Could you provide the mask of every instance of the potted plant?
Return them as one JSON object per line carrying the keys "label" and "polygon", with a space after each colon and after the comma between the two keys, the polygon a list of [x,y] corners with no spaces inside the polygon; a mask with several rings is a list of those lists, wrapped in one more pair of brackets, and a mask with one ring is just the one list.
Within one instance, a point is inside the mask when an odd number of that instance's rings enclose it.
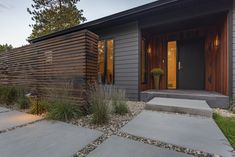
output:
{"label": "potted plant", "polygon": [[155,89],[159,90],[160,79],[161,77],[164,73],[163,69],[159,68],[155,68],[151,70],[152,77],[153,75]]}

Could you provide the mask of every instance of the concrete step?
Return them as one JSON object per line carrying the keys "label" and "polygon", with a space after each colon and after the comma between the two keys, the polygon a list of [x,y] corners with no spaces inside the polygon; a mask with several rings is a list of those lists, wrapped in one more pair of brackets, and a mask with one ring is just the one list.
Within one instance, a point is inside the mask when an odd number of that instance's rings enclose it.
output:
{"label": "concrete step", "polygon": [[147,102],[156,97],[169,98],[182,99],[201,100],[205,100],[210,107],[213,108],[221,108],[228,109],[230,103],[229,96],[226,96],[219,93],[213,92],[203,91],[185,90],[147,90],[149,91],[145,91],[141,92],[141,101]]}
{"label": "concrete step", "polygon": [[202,100],[197,100],[183,99],[165,98],[155,97],[157,98],[154,98],[146,104],[146,110],[161,111],[167,112],[182,113],[186,114],[202,116],[211,118],[213,114],[213,111],[209,106],[206,101]]}

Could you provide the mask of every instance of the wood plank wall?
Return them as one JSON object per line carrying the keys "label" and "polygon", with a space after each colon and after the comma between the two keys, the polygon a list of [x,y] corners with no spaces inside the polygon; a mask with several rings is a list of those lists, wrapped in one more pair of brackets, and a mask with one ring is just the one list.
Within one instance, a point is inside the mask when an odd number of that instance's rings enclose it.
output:
{"label": "wood plank wall", "polygon": [[55,90],[58,91],[68,90],[70,94],[70,99],[79,102],[84,102],[84,94],[90,81],[96,80],[97,74],[97,50],[98,36],[95,34],[87,30],[76,32],[53,38],[45,40],[15,49],[0,55],[0,85],[8,85],[23,86],[35,91],[41,95],[45,95],[47,91]]}
{"label": "wood plank wall", "polygon": [[[170,32],[165,34],[159,35],[154,35],[148,32],[144,32],[142,35],[146,42],[146,53],[149,46],[151,48],[152,52],[147,54],[147,83],[141,85],[141,89],[142,91],[154,88],[153,83],[153,79],[150,72],[152,68],[158,67],[162,68],[165,72],[164,76],[161,78],[160,85],[160,89],[167,89],[167,42],[174,40],[182,40],[201,37],[205,39],[205,90],[210,91],[215,91],[225,95],[229,95],[229,76],[228,78],[229,73],[228,46],[227,35],[228,31],[227,19],[226,19],[220,25],[216,26],[211,26],[186,30],[179,31],[175,32]],[[219,47],[213,47],[213,43],[216,37],[217,34],[219,38]]]}
{"label": "wood plank wall", "polygon": [[[205,46],[206,72],[206,84],[205,89],[209,91],[216,91],[225,95],[229,95],[229,71],[228,40],[228,34],[227,28],[228,30],[228,19],[226,18],[220,26],[216,28],[211,28],[211,29],[207,31],[206,37]],[[213,46],[216,38],[217,35],[219,39],[219,47]]]}

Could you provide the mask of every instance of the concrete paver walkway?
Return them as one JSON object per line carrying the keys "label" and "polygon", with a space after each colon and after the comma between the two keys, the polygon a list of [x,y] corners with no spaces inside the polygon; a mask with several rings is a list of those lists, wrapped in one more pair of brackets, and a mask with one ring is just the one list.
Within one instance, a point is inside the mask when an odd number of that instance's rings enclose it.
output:
{"label": "concrete paver walkway", "polygon": [[121,129],[124,132],[134,135],[150,139],[157,140],[167,143],[185,147],[210,153],[220,155],[227,157],[231,157],[232,155],[231,151],[233,150],[229,143],[215,123],[212,118],[193,117],[185,115],[181,115],[164,113],[151,111],[144,111],[135,118],[135,119],[128,123],[125,127]]}
{"label": "concrete paver walkway", "polygon": [[188,155],[181,153],[160,148],[151,145],[145,144],[127,139],[115,136],[112,136],[101,145],[87,156],[88,157],[190,157],[190,155]]}
{"label": "concrete paver walkway", "polygon": [[24,113],[16,111],[11,111],[7,112],[4,112],[0,113],[0,131],[7,130],[5,129],[10,129],[10,128],[22,125],[36,121],[42,119],[42,117]]}
{"label": "concrete paver walkway", "polygon": [[0,134],[0,156],[3,157],[63,157],[69,157],[76,153],[76,152],[84,147],[102,135],[102,133],[98,131],[93,130],[75,126],[67,123],[59,122],[40,121],[36,123],[4,133]]}
{"label": "concrete paver walkway", "polygon": [[[98,131],[76,126],[61,122],[55,122],[43,120],[38,122],[35,122],[43,117],[23,113],[16,111],[10,111],[0,107],[0,132],[4,130],[23,125],[28,124],[22,127],[14,129],[4,133],[0,133],[0,157],[40,157],[44,156],[57,157],[68,157],[80,150],[102,135],[102,133]],[[227,157],[232,157],[233,153],[231,151],[233,150],[229,143],[215,123],[212,118],[176,114],[172,113],[166,113],[150,111],[144,111],[120,130],[122,131],[137,136],[159,141],[166,143],[202,151]],[[165,157],[189,157],[189,155],[150,145],[116,136],[111,136],[87,156],[90,157],[121,157],[119,156],[126,157],[154,157],[158,156]],[[36,123],[27,124],[32,122]]]}

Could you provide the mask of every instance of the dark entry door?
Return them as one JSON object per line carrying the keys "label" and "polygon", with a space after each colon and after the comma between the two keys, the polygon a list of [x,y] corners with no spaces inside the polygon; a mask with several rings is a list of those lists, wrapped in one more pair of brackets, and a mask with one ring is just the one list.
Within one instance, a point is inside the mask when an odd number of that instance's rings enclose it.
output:
{"label": "dark entry door", "polygon": [[198,90],[203,90],[204,88],[204,73],[205,65],[204,67],[205,62],[204,53],[204,40],[202,39],[195,39],[193,40],[183,40],[178,42],[178,80],[177,85],[178,83],[178,89]]}

